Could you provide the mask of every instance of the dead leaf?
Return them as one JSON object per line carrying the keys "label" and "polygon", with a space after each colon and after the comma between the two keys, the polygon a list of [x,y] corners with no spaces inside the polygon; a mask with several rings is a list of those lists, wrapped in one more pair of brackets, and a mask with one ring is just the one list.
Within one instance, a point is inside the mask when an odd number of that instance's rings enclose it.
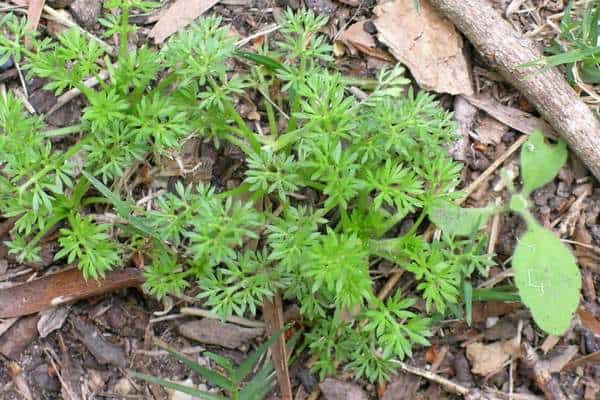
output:
{"label": "dead leaf", "polygon": [[355,23],[351,25],[345,30],[339,34],[338,39],[340,41],[352,50],[355,43],[367,48],[376,48],[376,43],[374,39],[370,34],[365,31],[364,26],[367,20],[363,20]]}
{"label": "dead leaf", "polygon": [[37,324],[37,328],[40,335],[40,337],[44,338],[52,332],[61,328],[70,312],[71,306],[69,305],[62,305],[64,306],[55,307],[50,309],[44,310],[40,313],[40,319]]}
{"label": "dead leaf", "polygon": [[519,109],[504,105],[487,95],[467,96],[466,98],[469,102],[480,109],[484,111],[494,118],[517,131],[528,134],[537,129],[541,129],[548,137],[559,137],[550,126],[545,121]]}
{"label": "dead leaf", "polygon": [[62,304],[128,287],[135,287],[144,282],[141,271],[131,268],[122,269],[109,272],[103,280],[84,279],[82,272],[74,268],[53,274],[25,283],[0,290],[0,318],[7,318],[27,315]]}
{"label": "dead leaf", "polygon": [[321,391],[325,400],[368,400],[368,397],[361,387],[354,383],[346,382],[331,378],[328,378],[318,385]]}
{"label": "dead leaf", "polygon": [[546,369],[551,373],[558,373],[562,371],[565,366],[569,363],[578,352],[578,346],[573,345],[569,345],[559,349],[558,353],[552,357],[544,361],[546,364]]}
{"label": "dead leaf", "polygon": [[510,358],[519,354],[520,350],[520,346],[515,344],[513,340],[496,342],[489,344],[485,344],[477,342],[467,345],[466,350],[467,357],[472,364],[471,371],[475,374],[486,376],[499,371]]}
{"label": "dead leaf", "polygon": [[338,52],[339,56],[343,55],[343,48],[339,47],[341,43],[348,48],[353,55],[358,51],[374,59],[395,63],[396,59],[389,53],[382,49],[378,48],[374,39],[364,28],[365,24],[370,20],[363,20],[352,25],[340,34],[335,43],[334,49]]}
{"label": "dead leaf", "polygon": [[511,302],[492,301],[488,302],[477,302],[473,304],[473,312],[472,310],[473,318],[473,323],[480,323],[484,321],[489,317],[494,316],[500,316],[512,313],[514,311],[522,307],[521,303],[517,302]]}
{"label": "dead leaf", "polygon": [[500,341],[489,344],[485,344],[477,342],[466,345],[466,356],[472,364],[471,371],[476,374],[487,376],[500,370],[511,357],[518,357],[521,352],[521,336],[523,325],[522,321],[519,321],[516,335],[513,339],[505,341]]}
{"label": "dead leaf", "polygon": [[245,328],[234,324],[226,323],[213,319],[205,318],[205,319],[189,321],[178,326],[179,333],[187,338],[194,340],[201,343],[222,346],[231,349],[235,349],[264,333],[264,329],[258,328]]}
{"label": "dead leaf", "polygon": [[477,134],[478,138],[480,142],[489,145],[496,145],[501,142],[503,135],[507,133],[509,128],[504,124],[493,118],[485,114],[479,121],[477,125],[474,130]]}
{"label": "dead leaf", "polygon": [[[286,346],[285,335],[280,334],[279,338],[271,346],[271,353],[276,372],[280,390],[283,400],[292,400],[293,396],[288,367],[288,360]],[[281,296],[278,290],[275,295],[273,302],[265,298],[263,302],[263,317],[266,323],[267,329],[267,334],[271,336],[284,329],[284,320]]]}
{"label": "dead leaf", "polygon": [[121,346],[110,343],[104,339],[96,327],[88,323],[77,317],[72,320],[73,325],[78,334],[77,337],[100,364],[108,364],[120,367],[126,367],[128,362],[124,351]]}
{"label": "dead leaf", "polygon": [[587,309],[582,304],[577,311],[577,315],[578,315],[583,325],[584,326],[593,332],[595,336],[600,337],[600,321],[596,318],[594,314]]}
{"label": "dead leaf", "polygon": [[29,0],[29,3],[27,17],[30,30],[35,31],[37,30],[44,6],[46,0]]}
{"label": "dead leaf", "polygon": [[162,14],[158,21],[147,36],[154,39],[155,43],[159,44],[164,42],[168,37],[175,33],[180,29],[192,23],[197,18],[218,3],[219,0],[178,0],[172,4],[166,12]]}
{"label": "dead leaf", "polygon": [[424,88],[442,93],[473,95],[473,87],[470,70],[465,56],[463,52],[463,43],[462,38],[453,25],[447,20],[439,16],[426,0],[420,0],[420,7],[418,11],[414,0],[397,0],[378,5],[374,11],[378,17],[374,21],[378,31],[378,37],[381,42],[388,46],[391,52],[397,59],[408,67],[418,83]]}
{"label": "dead leaf", "polygon": [[0,339],[0,354],[2,354],[8,358],[12,359],[16,359],[21,353],[38,335],[37,328],[37,323],[39,319],[39,315],[35,315],[19,319]]}
{"label": "dead leaf", "polygon": [[397,377],[392,378],[391,382],[386,389],[382,397],[382,400],[413,400],[423,380],[420,377],[404,373],[400,373]]}

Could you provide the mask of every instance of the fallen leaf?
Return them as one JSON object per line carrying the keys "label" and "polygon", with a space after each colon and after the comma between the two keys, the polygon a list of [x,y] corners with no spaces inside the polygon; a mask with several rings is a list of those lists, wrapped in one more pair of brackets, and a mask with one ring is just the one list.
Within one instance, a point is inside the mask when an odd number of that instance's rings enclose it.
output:
{"label": "fallen leaf", "polygon": [[404,373],[400,373],[397,377],[392,378],[391,383],[387,387],[381,399],[384,400],[413,400],[422,382],[420,377]]}
{"label": "fallen leaf", "polygon": [[70,312],[71,306],[69,305],[62,305],[64,306],[55,307],[50,309],[44,310],[40,312],[40,318],[37,324],[37,328],[40,335],[40,337],[44,338],[52,332],[61,328]]}
{"label": "fallen leaf", "polygon": [[521,347],[512,340],[507,341],[501,341],[488,344],[478,343],[480,342],[470,343],[466,348],[466,356],[472,364],[471,371],[475,374],[486,376],[494,373],[500,370],[509,359],[513,356],[518,356]]}
{"label": "fallen leaf", "polygon": [[88,323],[77,317],[73,319],[72,323],[78,334],[77,337],[100,364],[107,364],[122,367],[126,367],[128,363],[127,358],[123,349],[121,346],[110,343],[104,339],[96,327]]}
{"label": "fallen leaf", "polygon": [[558,138],[558,136],[550,126],[545,121],[519,109],[504,105],[487,95],[480,95],[476,96],[467,96],[466,99],[475,106],[484,111],[492,117],[503,123],[511,128],[523,133],[529,134],[537,129],[541,129],[546,136]]}
{"label": "fallen leaf", "polygon": [[583,305],[578,308],[577,313],[583,325],[594,333],[595,336],[600,337],[600,321],[596,318],[594,314],[588,310]]}
{"label": "fallen leaf", "polygon": [[132,268],[126,268],[109,272],[103,280],[84,280],[82,272],[74,268],[53,274],[25,283],[0,290],[0,318],[7,318],[27,315],[62,304],[128,287],[134,287],[140,285],[143,281],[142,272]]}
{"label": "fallen leaf", "polygon": [[484,321],[489,317],[496,316],[500,316],[508,314],[522,307],[522,304],[518,302],[511,302],[492,301],[488,302],[475,302],[473,305],[473,323],[480,323]]}
{"label": "fallen leaf", "polygon": [[0,353],[11,359],[16,359],[27,346],[38,336],[37,327],[37,323],[39,319],[39,315],[35,315],[19,319],[0,339]]}
{"label": "fallen leaf", "polygon": [[378,30],[378,37],[381,42],[388,46],[391,52],[397,59],[408,67],[421,87],[443,93],[472,95],[473,91],[470,71],[467,60],[463,52],[463,42],[462,38],[453,25],[447,20],[439,16],[426,0],[420,0],[420,9],[417,8],[414,0],[396,0],[378,5],[374,11],[377,16],[374,22]]}
{"label": "fallen leaf", "polygon": [[159,44],[164,42],[168,37],[175,33],[180,29],[192,23],[197,18],[218,3],[219,0],[178,0],[171,5],[167,11],[163,13],[148,35],[150,37],[154,39],[155,43]]}
{"label": "fallen leaf", "polygon": [[474,129],[477,134],[479,141],[482,143],[490,145],[496,145],[501,142],[502,136],[507,133],[509,128],[504,124],[493,118],[485,114],[479,121],[477,125]]}
{"label": "fallen leaf", "polygon": [[578,346],[572,345],[568,345],[570,346],[565,346],[559,350],[557,354],[550,358],[544,361],[546,364],[546,369],[551,373],[558,373],[562,371],[565,366],[569,363],[578,352]]}
{"label": "fallen leaf", "polygon": [[44,6],[46,0],[29,0],[29,4],[28,8],[27,17],[29,26],[28,26],[30,30],[35,31],[37,30]]}
{"label": "fallen leaf", "polygon": [[351,49],[354,44],[358,44],[364,47],[371,48],[376,48],[376,43],[372,35],[365,31],[364,26],[367,20],[363,20],[355,23],[351,25],[345,30],[340,33],[337,39],[342,42]]}
{"label": "fallen leaf", "polygon": [[345,382],[332,378],[328,378],[318,385],[325,400],[368,400],[368,396],[359,385],[349,382]]}
{"label": "fallen leaf", "polygon": [[178,326],[179,333],[187,338],[201,343],[222,346],[231,349],[235,349],[264,333],[264,329],[260,328],[245,328],[234,324],[226,323],[213,319],[205,318],[205,319],[189,321]]}

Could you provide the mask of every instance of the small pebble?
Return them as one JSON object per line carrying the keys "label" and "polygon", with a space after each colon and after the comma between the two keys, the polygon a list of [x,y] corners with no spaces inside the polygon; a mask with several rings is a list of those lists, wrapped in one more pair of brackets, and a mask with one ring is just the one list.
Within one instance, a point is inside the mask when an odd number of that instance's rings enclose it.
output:
{"label": "small pebble", "polygon": [[[2,72],[6,71],[14,66],[14,62],[13,62],[12,58],[9,58],[4,64],[0,65],[0,72]],[[4,54],[0,54],[0,58],[2,58]]]}

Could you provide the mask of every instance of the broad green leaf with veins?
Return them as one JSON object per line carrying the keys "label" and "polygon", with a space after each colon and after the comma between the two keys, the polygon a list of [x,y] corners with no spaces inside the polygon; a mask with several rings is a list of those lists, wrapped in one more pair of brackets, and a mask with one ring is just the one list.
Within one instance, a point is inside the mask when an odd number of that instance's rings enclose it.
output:
{"label": "broad green leaf with veins", "polygon": [[550,231],[543,228],[533,221],[528,220],[528,230],[519,240],[513,256],[512,264],[515,274],[515,282],[522,300],[531,311],[536,322],[544,331],[554,335],[562,335],[569,327],[573,316],[579,304],[579,294],[581,286],[581,276],[575,258],[564,244]]}
{"label": "broad green leaf with veins", "polygon": [[491,207],[481,208],[463,208],[453,203],[444,200],[440,200],[433,203],[429,210],[429,218],[437,227],[441,229],[447,234],[451,236],[469,236],[480,230],[487,221],[490,216],[494,214],[495,210]]}
{"label": "broad green leaf with veins", "polygon": [[567,153],[566,142],[561,138],[557,145],[551,145],[546,143],[542,131],[538,129],[531,133],[530,137],[524,145],[521,152],[521,163],[523,182],[523,193],[526,197],[533,191],[550,182],[558,173],[566,161],[567,157]]}

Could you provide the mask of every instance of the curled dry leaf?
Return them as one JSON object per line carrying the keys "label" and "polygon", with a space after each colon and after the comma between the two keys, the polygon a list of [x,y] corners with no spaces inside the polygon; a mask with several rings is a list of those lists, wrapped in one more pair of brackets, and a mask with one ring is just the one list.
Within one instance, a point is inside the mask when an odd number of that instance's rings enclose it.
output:
{"label": "curled dry leaf", "polygon": [[380,41],[388,46],[391,52],[397,59],[408,67],[420,86],[426,89],[442,93],[472,95],[473,87],[469,65],[463,51],[463,42],[461,36],[450,22],[437,14],[427,1],[420,0],[420,9],[416,9],[415,0],[397,0],[381,4],[375,8],[375,13],[378,17],[374,21],[378,31],[378,37]]}

